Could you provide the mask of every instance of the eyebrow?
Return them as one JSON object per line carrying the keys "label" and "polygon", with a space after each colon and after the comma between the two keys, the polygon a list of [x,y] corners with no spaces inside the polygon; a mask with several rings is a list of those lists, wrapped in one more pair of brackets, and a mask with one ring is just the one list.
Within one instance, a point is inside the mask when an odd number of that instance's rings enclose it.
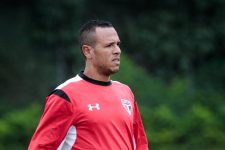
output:
{"label": "eyebrow", "polygon": [[121,44],[121,42],[120,41],[116,41],[114,42],[106,42],[105,45],[116,44]]}

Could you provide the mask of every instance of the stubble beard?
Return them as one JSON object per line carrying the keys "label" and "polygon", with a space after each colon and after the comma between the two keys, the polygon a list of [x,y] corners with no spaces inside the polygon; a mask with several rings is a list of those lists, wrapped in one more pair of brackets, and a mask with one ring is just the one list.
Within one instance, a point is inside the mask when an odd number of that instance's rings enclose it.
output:
{"label": "stubble beard", "polygon": [[118,72],[119,70],[119,65],[118,68],[114,69],[108,68],[102,66],[102,67],[99,68],[99,72],[104,75],[106,76],[110,76]]}

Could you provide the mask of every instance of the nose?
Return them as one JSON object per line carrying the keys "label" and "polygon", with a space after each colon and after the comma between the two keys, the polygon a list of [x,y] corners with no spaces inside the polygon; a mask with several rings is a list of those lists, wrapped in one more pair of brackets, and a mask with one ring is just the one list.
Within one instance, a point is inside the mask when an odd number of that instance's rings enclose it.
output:
{"label": "nose", "polygon": [[116,54],[121,54],[121,50],[119,46],[117,44],[114,48],[113,53]]}

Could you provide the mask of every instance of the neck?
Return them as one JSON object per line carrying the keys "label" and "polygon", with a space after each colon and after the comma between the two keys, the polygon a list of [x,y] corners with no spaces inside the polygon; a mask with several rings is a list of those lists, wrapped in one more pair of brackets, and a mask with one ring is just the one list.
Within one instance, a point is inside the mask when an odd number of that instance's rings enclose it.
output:
{"label": "neck", "polygon": [[83,73],[83,74],[92,79],[100,81],[106,82],[110,81],[110,76],[99,73],[97,70],[91,69],[86,67]]}

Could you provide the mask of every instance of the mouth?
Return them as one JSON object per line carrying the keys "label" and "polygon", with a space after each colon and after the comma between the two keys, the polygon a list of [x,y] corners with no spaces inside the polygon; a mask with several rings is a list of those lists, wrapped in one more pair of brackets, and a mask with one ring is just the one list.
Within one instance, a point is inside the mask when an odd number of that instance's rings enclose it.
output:
{"label": "mouth", "polygon": [[120,58],[115,58],[111,61],[116,62],[120,62]]}

